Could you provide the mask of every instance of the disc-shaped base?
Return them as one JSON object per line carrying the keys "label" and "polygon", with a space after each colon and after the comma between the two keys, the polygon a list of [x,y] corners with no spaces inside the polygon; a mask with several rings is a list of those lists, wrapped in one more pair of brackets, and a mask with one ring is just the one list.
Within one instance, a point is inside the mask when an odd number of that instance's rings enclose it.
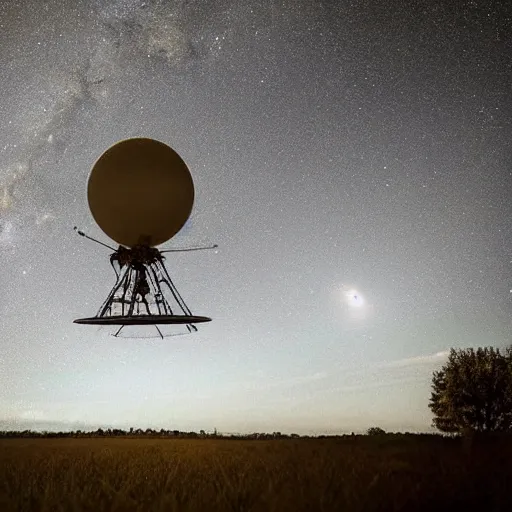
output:
{"label": "disc-shaped base", "polygon": [[202,323],[211,321],[211,318],[202,316],[190,315],[140,315],[136,316],[116,316],[94,317],[78,319],[74,320],[74,323],[80,324],[99,325],[146,325],[169,324],[189,324]]}

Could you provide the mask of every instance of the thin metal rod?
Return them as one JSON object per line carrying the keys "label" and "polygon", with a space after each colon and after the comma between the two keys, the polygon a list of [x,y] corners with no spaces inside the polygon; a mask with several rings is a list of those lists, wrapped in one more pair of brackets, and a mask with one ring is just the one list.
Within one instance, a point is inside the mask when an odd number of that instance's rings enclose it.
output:
{"label": "thin metal rod", "polygon": [[132,316],[137,296],[138,290],[140,286],[140,271],[137,269],[131,269],[134,274],[133,279],[131,274],[130,277],[130,285],[132,285],[130,303],[128,311],[127,316]]}
{"label": "thin metal rod", "polygon": [[[125,284],[126,273],[130,271],[129,267],[125,267],[121,272],[117,279],[113,289],[111,291],[106,300],[105,300],[96,316],[101,317],[105,316],[107,312],[112,306],[112,300],[117,292],[121,286]],[[125,288],[122,298],[123,302],[126,294],[126,290]],[[122,310],[124,316],[124,301],[122,304]]]}
{"label": "thin metal rod", "polygon": [[124,325],[121,325],[120,327],[113,336],[116,337],[118,337],[119,334],[124,327]]}
{"label": "thin metal rod", "polygon": [[168,273],[166,268],[162,261],[159,261],[160,265],[163,271],[165,278],[164,282],[169,286],[173,294],[176,298],[181,307],[185,314],[192,315],[191,311],[188,307]]}
{"label": "thin metal rod", "polygon": [[185,314],[192,315],[190,310],[181,296],[169,275],[163,262],[162,259],[157,260],[157,265],[160,271],[160,274],[164,277],[159,281],[166,284],[169,288],[176,301],[182,310]]}
{"label": "thin metal rod", "polygon": [[[159,314],[161,314],[161,306],[162,306],[166,314],[173,314],[172,308],[168,303],[164,295],[160,285],[159,278],[156,271],[159,268],[152,264],[149,265],[150,274],[154,288],[158,291],[155,295],[155,299],[158,307]],[[160,305],[157,296],[158,294],[161,298],[161,303]]]}
{"label": "thin metal rod", "polygon": [[91,237],[87,235],[82,231],[80,230],[75,226],[74,229],[79,235],[86,238],[103,246],[111,250],[116,251],[116,249],[110,246]]}
{"label": "thin metal rod", "polygon": [[176,249],[172,249],[164,250],[160,251],[160,253],[181,252],[185,252],[201,250],[206,250],[218,248],[218,244],[215,244],[211,246],[199,247],[192,248]]}
{"label": "thin metal rod", "polygon": [[[127,270],[124,275],[123,278],[124,279],[123,284],[123,292],[121,298],[121,313],[123,317],[125,314],[126,295],[129,290],[131,286],[132,273],[132,269],[131,266],[127,266]],[[112,301],[115,296],[116,295],[112,295]]]}
{"label": "thin metal rod", "polygon": [[162,313],[161,304],[159,298],[161,295],[161,291],[157,284],[155,283],[154,278],[151,271],[151,265],[148,265],[148,269],[146,270],[147,274],[147,279],[153,289],[155,290],[154,297],[155,304],[158,311],[158,314],[161,315]]}

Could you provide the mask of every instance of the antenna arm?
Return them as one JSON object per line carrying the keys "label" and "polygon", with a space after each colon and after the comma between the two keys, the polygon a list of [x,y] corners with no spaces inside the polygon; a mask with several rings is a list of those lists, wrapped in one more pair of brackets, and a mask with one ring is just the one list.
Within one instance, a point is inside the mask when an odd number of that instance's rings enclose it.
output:
{"label": "antenna arm", "polygon": [[75,226],[74,229],[79,235],[86,238],[103,246],[113,251],[116,251],[116,249],[87,235],[82,231],[80,230]]}
{"label": "antenna arm", "polygon": [[197,247],[192,248],[176,249],[171,249],[160,251],[160,253],[182,252],[196,251],[199,250],[206,250],[218,248],[218,244],[215,244],[211,246]]}

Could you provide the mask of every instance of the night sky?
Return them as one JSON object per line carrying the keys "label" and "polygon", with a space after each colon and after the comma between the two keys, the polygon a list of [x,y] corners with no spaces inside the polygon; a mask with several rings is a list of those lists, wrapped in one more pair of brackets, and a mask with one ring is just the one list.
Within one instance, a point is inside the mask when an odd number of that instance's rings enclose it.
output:
{"label": "night sky", "polygon": [[[450,347],[508,346],[512,324],[512,175],[511,156],[512,10],[505,1],[332,1],[294,0],[142,1],[138,0],[26,1],[0,3],[0,428],[160,428],[233,432],[272,431],[311,433],[362,431],[373,425],[392,430],[428,431],[432,420],[428,406],[432,371],[441,367]],[[116,141],[137,136],[157,139],[175,148],[190,168],[196,188],[194,211],[184,229],[161,249],[218,243],[218,251],[169,254],[167,268],[192,312],[214,318],[196,334],[159,340],[113,338],[112,329],[72,324],[73,319],[95,315],[115,281],[107,250],[76,235],[74,225],[99,240],[113,244],[94,223],[86,201],[87,178],[96,159]]]}

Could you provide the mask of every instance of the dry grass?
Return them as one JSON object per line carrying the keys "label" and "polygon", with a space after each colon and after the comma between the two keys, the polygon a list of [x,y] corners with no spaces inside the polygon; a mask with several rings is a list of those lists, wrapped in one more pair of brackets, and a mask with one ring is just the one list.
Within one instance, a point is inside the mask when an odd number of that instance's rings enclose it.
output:
{"label": "dry grass", "polygon": [[265,441],[197,439],[9,439],[0,440],[0,511],[7,511],[145,511],[331,511],[444,510],[512,510],[508,487],[512,481],[512,450],[509,442],[477,449],[469,456],[458,441],[429,437],[405,437],[278,440]]}

